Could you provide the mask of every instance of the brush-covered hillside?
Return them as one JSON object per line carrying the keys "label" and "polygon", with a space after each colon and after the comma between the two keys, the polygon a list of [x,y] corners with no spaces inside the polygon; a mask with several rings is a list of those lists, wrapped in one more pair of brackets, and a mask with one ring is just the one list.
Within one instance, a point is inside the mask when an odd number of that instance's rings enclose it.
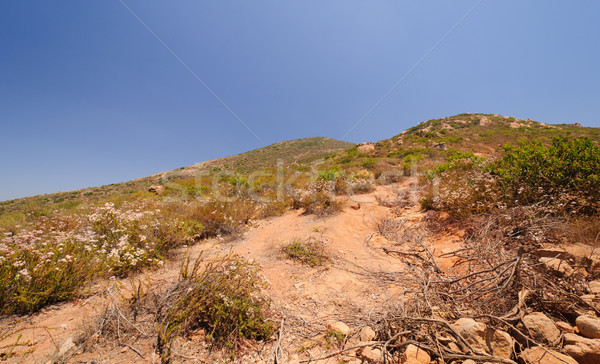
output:
{"label": "brush-covered hillside", "polygon": [[112,184],[99,187],[92,187],[74,191],[54,193],[0,202],[0,214],[42,210],[63,209],[71,209],[84,204],[96,203],[104,200],[121,196],[125,198],[130,195],[146,193],[150,185],[166,184],[170,181],[179,181],[207,174],[236,172],[241,173],[249,173],[267,168],[275,168],[279,160],[286,168],[292,165],[299,166],[308,164],[333,153],[351,148],[354,144],[324,137],[313,137],[280,142],[265,147],[240,154],[204,162],[187,167],[183,167],[126,182]]}
{"label": "brush-covered hillside", "polygon": [[64,193],[45,195],[1,203],[0,217],[0,359],[16,362],[143,362],[338,363],[457,363],[461,362],[554,363],[545,354],[567,363],[600,363],[600,187],[600,129],[571,124],[557,125],[487,114],[462,114],[421,123],[389,139],[356,145],[325,138],[300,139],[119,184]]}

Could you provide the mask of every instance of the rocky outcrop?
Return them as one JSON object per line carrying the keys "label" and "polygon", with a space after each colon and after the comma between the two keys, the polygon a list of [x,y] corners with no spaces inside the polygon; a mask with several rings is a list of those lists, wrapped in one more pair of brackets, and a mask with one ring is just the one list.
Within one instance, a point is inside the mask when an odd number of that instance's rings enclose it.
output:
{"label": "rocky outcrop", "polygon": [[440,143],[435,143],[431,146],[433,146],[433,148],[440,150],[446,150],[447,148],[446,143],[444,142],[438,142]]}
{"label": "rocky outcrop", "polygon": [[483,115],[479,118],[478,124],[482,126],[490,125],[491,123],[491,121],[487,116]]}
{"label": "rocky outcrop", "polygon": [[360,143],[357,148],[358,152],[363,153],[367,153],[371,152],[375,150],[375,146],[374,143],[370,142],[364,143]]}
{"label": "rocky outcrop", "polygon": [[157,195],[161,195],[164,194],[165,190],[165,187],[161,185],[153,185],[149,187],[148,191]]}

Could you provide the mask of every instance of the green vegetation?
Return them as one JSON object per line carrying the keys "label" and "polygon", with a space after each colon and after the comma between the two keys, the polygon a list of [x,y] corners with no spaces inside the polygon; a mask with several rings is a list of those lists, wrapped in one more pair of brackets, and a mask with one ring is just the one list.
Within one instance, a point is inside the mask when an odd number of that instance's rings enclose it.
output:
{"label": "green vegetation", "polygon": [[284,247],[283,250],[289,258],[298,261],[303,264],[313,267],[319,266],[327,263],[330,259],[325,252],[325,248],[323,242],[318,240],[312,240],[305,242],[299,242],[295,241]]}
{"label": "green vegetation", "polygon": [[193,264],[189,259],[183,264],[181,271],[182,281],[174,294],[177,298],[164,314],[164,317],[158,317],[159,326],[158,349],[163,363],[170,361],[172,341],[177,337],[188,335],[199,328],[205,330],[207,339],[219,346],[227,347],[233,356],[239,350],[243,340],[262,340],[270,338],[276,328],[268,319],[267,311],[269,307],[269,301],[261,297],[262,290],[266,287],[266,283],[259,274],[259,266],[234,255],[206,263],[200,256]]}
{"label": "green vegetation", "polygon": [[556,137],[549,146],[537,141],[526,143],[522,142],[517,146],[508,144],[503,148],[504,154],[496,160],[489,162],[471,153],[457,153],[449,157],[446,163],[438,165],[429,172],[429,178],[441,177],[438,181],[438,190],[434,191],[434,182],[429,182],[429,193],[423,201],[426,207],[448,210],[456,214],[475,214],[505,208],[520,206],[534,206],[541,211],[552,214],[596,215],[600,213],[600,148],[587,137],[568,141]]}

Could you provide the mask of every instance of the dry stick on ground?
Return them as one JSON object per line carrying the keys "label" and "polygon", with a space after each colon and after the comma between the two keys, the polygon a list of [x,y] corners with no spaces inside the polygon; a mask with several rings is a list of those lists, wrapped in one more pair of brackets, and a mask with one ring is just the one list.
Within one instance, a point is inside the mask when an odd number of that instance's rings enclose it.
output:
{"label": "dry stick on ground", "polygon": [[278,336],[278,340],[276,345],[274,349],[274,363],[277,364],[283,364],[283,359],[279,360],[279,355],[281,355],[281,342],[283,334],[283,329],[285,320],[285,316],[281,321],[280,328]]}

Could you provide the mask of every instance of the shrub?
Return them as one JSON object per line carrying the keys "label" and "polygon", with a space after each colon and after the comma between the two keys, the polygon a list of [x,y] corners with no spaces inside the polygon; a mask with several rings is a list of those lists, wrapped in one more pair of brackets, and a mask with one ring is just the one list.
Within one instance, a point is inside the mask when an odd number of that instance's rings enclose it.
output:
{"label": "shrub", "polygon": [[204,329],[208,339],[218,346],[225,346],[231,350],[232,356],[240,348],[242,339],[261,340],[270,338],[276,328],[269,322],[267,311],[270,303],[261,294],[267,283],[259,274],[259,265],[249,262],[238,256],[233,255],[210,262],[205,262],[199,257],[192,265],[188,257],[182,266],[181,273],[182,281],[174,293],[175,301],[168,305],[163,317],[159,317],[159,335],[157,345],[163,363],[169,362],[172,342],[177,336],[185,336],[198,329]]}
{"label": "shrub", "polygon": [[523,204],[542,203],[551,205],[554,212],[565,212],[589,214],[600,213],[600,147],[596,146],[589,138],[576,139],[569,141],[555,138],[550,146],[545,146],[540,142],[522,143],[515,147],[509,144],[504,147],[505,155],[491,167],[491,172],[499,177],[502,185],[510,199],[507,203],[516,204]]}
{"label": "shrub", "polygon": [[313,267],[322,265],[330,260],[330,259],[325,253],[324,243],[322,241],[313,240],[305,242],[293,242],[283,248],[284,253],[291,259]]}
{"label": "shrub", "polygon": [[430,171],[428,176],[430,180],[423,203],[425,207],[444,209],[456,214],[469,214],[487,212],[497,208],[535,205],[541,212],[553,214],[570,214],[597,215],[600,211],[600,148],[589,139],[578,139],[567,141],[556,138],[549,147],[537,141],[530,143],[522,143],[515,147],[509,144],[504,147],[504,155],[496,161],[486,161],[470,153],[458,153],[448,158],[447,163],[438,166]]}
{"label": "shrub", "polygon": [[323,217],[333,215],[341,211],[342,209],[342,204],[338,201],[329,193],[325,191],[313,191],[313,192],[295,201],[292,207],[299,208],[304,208],[304,215],[314,214],[319,217]]}

